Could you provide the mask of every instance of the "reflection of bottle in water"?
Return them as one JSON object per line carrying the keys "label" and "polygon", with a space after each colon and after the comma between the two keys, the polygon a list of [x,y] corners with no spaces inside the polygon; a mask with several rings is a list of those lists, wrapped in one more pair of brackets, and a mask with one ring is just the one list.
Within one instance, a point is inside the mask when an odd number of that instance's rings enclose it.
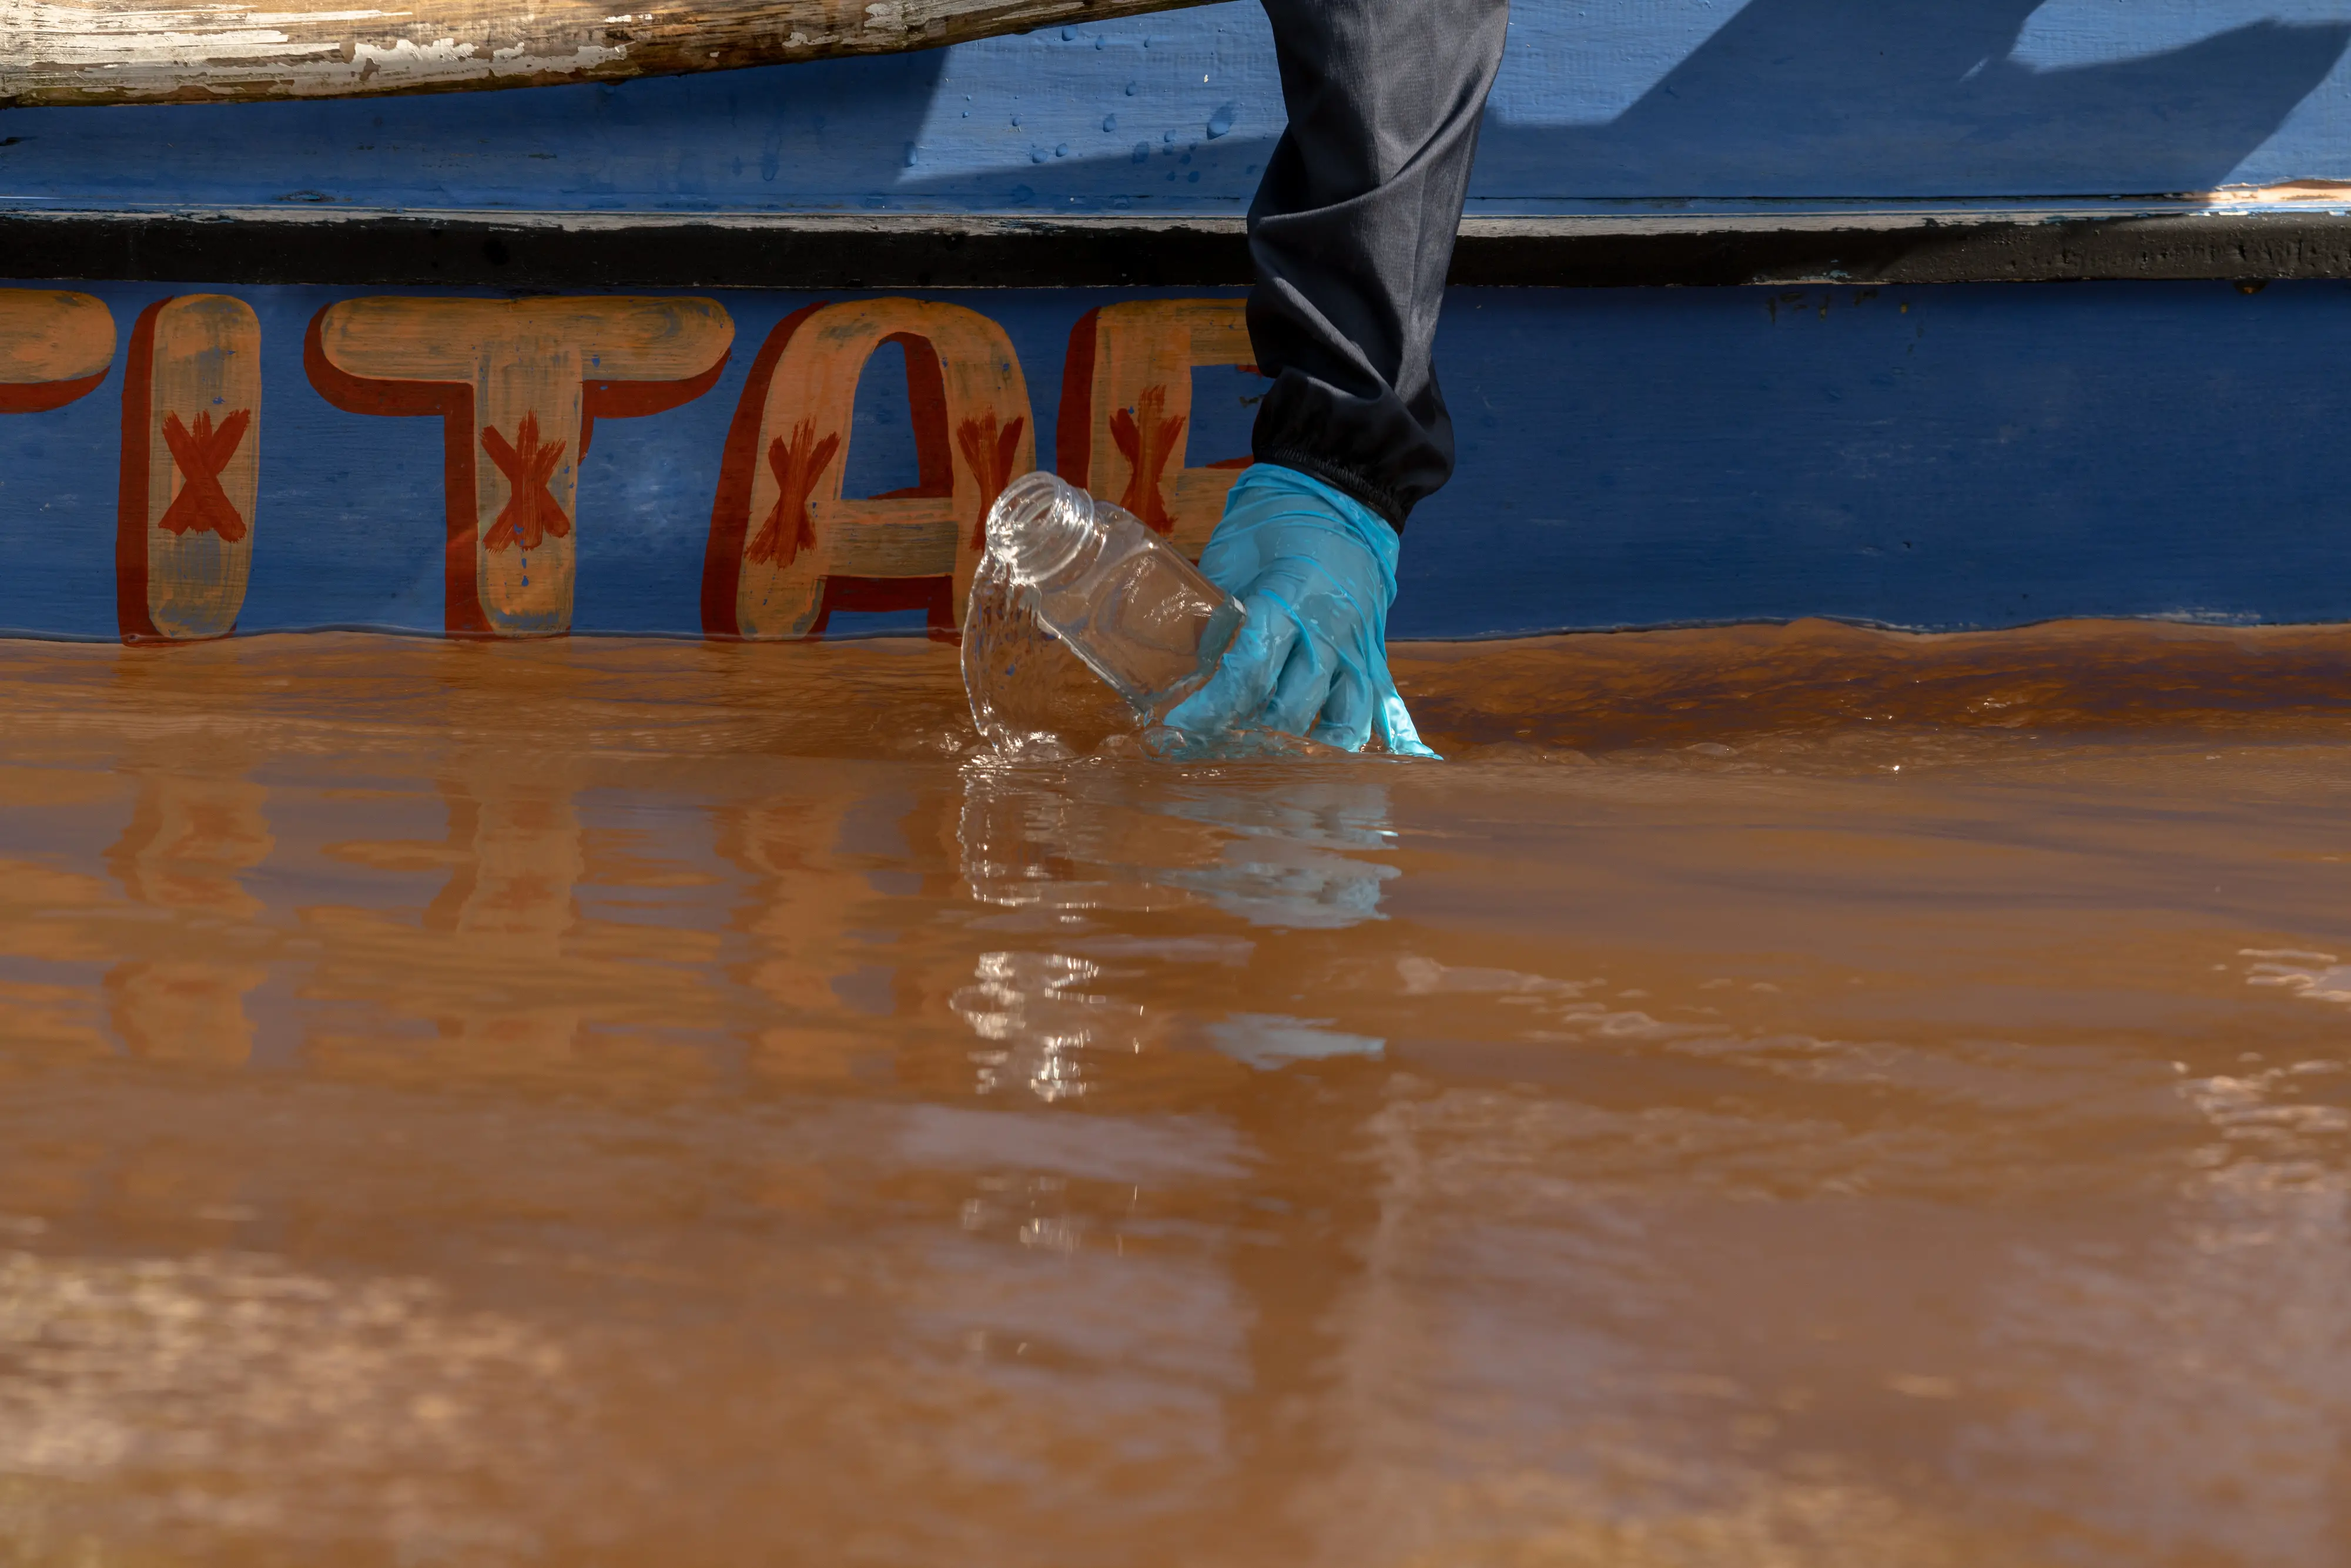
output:
{"label": "reflection of bottle in water", "polygon": [[[988,565],[1014,599],[1124,698],[1139,720],[1155,723],[1208,678],[1242,625],[1245,612],[1238,601],[1208,582],[1181,553],[1127,512],[1041,470],[1016,478],[998,500],[987,522]],[[971,681],[972,638],[967,632],[967,680]],[[975,710],[981,706],[982,693],[973,690]]]}

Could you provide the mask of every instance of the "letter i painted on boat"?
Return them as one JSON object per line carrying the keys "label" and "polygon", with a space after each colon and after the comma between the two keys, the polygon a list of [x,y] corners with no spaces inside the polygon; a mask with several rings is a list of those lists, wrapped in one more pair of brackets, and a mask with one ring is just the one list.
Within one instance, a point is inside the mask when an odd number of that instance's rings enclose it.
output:
{"label": "letter i painted on boat", "polygon": [[1242,455],[1196,467],[1187,465],[1194,368],[1250,364],[1253,358],[1242,302],[1217,298],[1127,301],[1090,310],[1073,328],[1067,352],[1057,429],[1057,469],[1062,477],[1123,507],[1196,559],[1223,513],[1225,497],[1251,459]]}
{"label": "letter i painted on boat", "polygon": [[[792,639],[821,633],[832,609],[925,608],[935,632],[954,629],[984,541],[984,518],[1007,483],[1035,466],[1033,423],[1024,375],[1009,340],[997,322],[960,306],[904,298],[884,298],[806,308],[778,324],[755,361],[726,442],[705,559],[702,622],[710,636]],[[907,489],[862,499],[842,497],[857,385],[868,361],[883,343],[897,343],[904,354],[920,483]]]}
{"label": "letter i painted on boat", "polygon": [[444,624],[449,635],[556,635],[570,629],[579,543],[578,474],[598,419],[661,413],[701,395],[723,371],[733,336],[732,319],[716,300],[695,298],[579,297],[510,300],[378,296],[331,304],[313,319],[305,345],[305,368],[322,397],[350,413],[442,417],[445,521]]}
{"label": "letter i painted on boat", "polygon": [[228,635],[234,629],[247,590],[256,526],[262,390],[259,322],[250,306],[225,295],[194,295],[158,300],[142,310],[131,337],[123,389],[116,563],[118,628],[125,641],[193,641]]}

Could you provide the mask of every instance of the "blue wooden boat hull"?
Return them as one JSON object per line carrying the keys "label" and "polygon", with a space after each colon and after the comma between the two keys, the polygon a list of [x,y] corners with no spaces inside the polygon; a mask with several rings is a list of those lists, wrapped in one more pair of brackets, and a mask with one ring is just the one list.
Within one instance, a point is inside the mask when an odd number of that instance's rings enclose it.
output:
{"label": "blue wooden boat hull", "polygon": [[[1177,536],[1196,540],[1247,445],[1257,382],[1233,337],[1244,266],[1235,225],[1280,119],[1261,16],[1223,5],[914,55],[629,84],[371,102],[6,110],[1,117],[0,373],[0,627],[16,635],[160,640],[351,625],[463,635],[800,636],[950,627],[981,503],[1008,464],[1052,465],[1118,492],[1134,481],[1110,418],[1182,417],[1181,450],[1151,459]],[[2350,322],[2348,26],[2212,16],[2179,0],[2134,9],[1753,1],[1743,8],[1623,4],[1520,11],[1439,347],[1461,470],[1408,530],[1395,636],[1457,637],[1823,615],[1906,628],[1978,629],[2085,614],[2283,622],[2351,621],[2351,530],[2330,465]],[[24,337],[30,304],[71,294],[84,359]],[[613,330],[633,310],[667,356]]]}
{"label": "blue wooden boat hull", "polygon": [[[1395,635],[1447,637],[1823,614],[1900,627],[1976,628],[2087,614],[2303,622],[2351,619],[2351,529],[2334,463],[2343,366],[2351,361],[2351,285],[2184,283],[1868,288],[1456,291],[1441,345],[1460,442],[1460,474],[1408,529]],[[446,418],[353,410],[324,395],[303,361],[310,322],[359,290],[262,287],[232,291],[254,313],[261,383],[250,580],[233,623],[244,632],[346,625],[448,631]],[[728,437],[762,344],[797,311],[851,298],[755,291],[723,298],[735,344],[719,376],[673,408],[597,423],[577,480],[573,632],[705,633],[704,586]],[[118,534],[128,353],[118,352],[102,380],[63,406],[0,417],[0,625],[14,633],[107,638],[121,634]],[[1039,465],[1058,462],[1070,339],[1089,311],[1164,291],[971,290],[934,297],[998,326],[1017,358]],[[849,498],[916,488],[924,482],[902,347],[887,346],[859,383],[841,479]],[[946,570],[840,586],[827,630],[923,627],[949,581],[956,541],[943,525],[930,548]],[[1233,367],[1194,371],[1186,467],[1245,456],[1254,378]],[[203,293],[196,285],[79,285],[129,330],[155,299]]]}

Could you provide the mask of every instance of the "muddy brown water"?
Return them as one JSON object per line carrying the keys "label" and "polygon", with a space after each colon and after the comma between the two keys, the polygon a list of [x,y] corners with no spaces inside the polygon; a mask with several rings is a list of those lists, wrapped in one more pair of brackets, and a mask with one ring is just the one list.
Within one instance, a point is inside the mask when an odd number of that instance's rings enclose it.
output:
{"label": "muddy brown water", "polygon": [[331,635],[175,648],[0,647],[0,1563],[256,1564],[2344,1564],[2351,1534],[2351,634],[2082,624],[1991,637],[1909,640],[1818,625],[1400,650],[1399,675],[1445,765],[1359,759],[1186,767],[1126,756],[1010,768],[973,758],[952,650],[922,642],[787,648],[600,641],[492,646]]}

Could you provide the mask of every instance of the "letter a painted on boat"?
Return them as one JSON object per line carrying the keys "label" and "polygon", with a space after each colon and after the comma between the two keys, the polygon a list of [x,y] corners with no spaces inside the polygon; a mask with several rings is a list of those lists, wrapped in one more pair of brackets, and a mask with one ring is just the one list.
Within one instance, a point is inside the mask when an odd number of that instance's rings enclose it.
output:
{"label": "letter a painted on boat", "polygon": [[330,305],[312,319],[304,362],[314,386],[334,405],[354,413],[443,417],[446,543],[444,624],[450,635],[517,636],[563,633],[571,624],[577,558],[578,473],[597,418],[643,416],[677,406],[706,392],[723,370],[733,336],[733,321],[716,300],[696,298],[578,297],[502,300],[421,297],[373,297]]}
{"label": "letter a painted on boat", "polygon": [[261,329],[255,311],[242,300],[221,295],[194,295],[158,300],[142,310],[131,337],[123,390],[116,559],[118,630],[126,642],[200,640],[230,634],[245,601],[254,548],[260,472]]}
{"label": "letter a painted on boat", "polygon": [[114,319],[104,302],[84,293],[37,288],[0,288],[0,414],[42,412],[66,405],[97,388],[113,360],[117,339]]}
{"label": "letter a painted on boat", "polygon": [[[1024,375],[1008,338],[997,322],[963,307],[904,298],[809,307],[778,323],[756,359],[728,434],[705,559],[702,621],[710,635],[767,639],[820,633],[833,609],[926,608],[935,632],[960,625],[960,605],[983,546],[986,514],[1009,480],[1035,466],[1033,424]],[[907,490],[861,499],[842,497],[857,384],[868,361],[884,342],[904,349],[920,482]]]}
{"label": "letter a painted on boat", "polygon": [[1122,302],[1090,310],[1073,328],[1067,352],[1057,431],[1057,470],[1063,477],[1123,507],[1196,559],[1222,514],[1226,495],[1250,460],[1244,456],[1197,467],[1186,465],[1191,424],[1193,368],[1250,364],[1254,359],[1241,300],[1172,299]]}

